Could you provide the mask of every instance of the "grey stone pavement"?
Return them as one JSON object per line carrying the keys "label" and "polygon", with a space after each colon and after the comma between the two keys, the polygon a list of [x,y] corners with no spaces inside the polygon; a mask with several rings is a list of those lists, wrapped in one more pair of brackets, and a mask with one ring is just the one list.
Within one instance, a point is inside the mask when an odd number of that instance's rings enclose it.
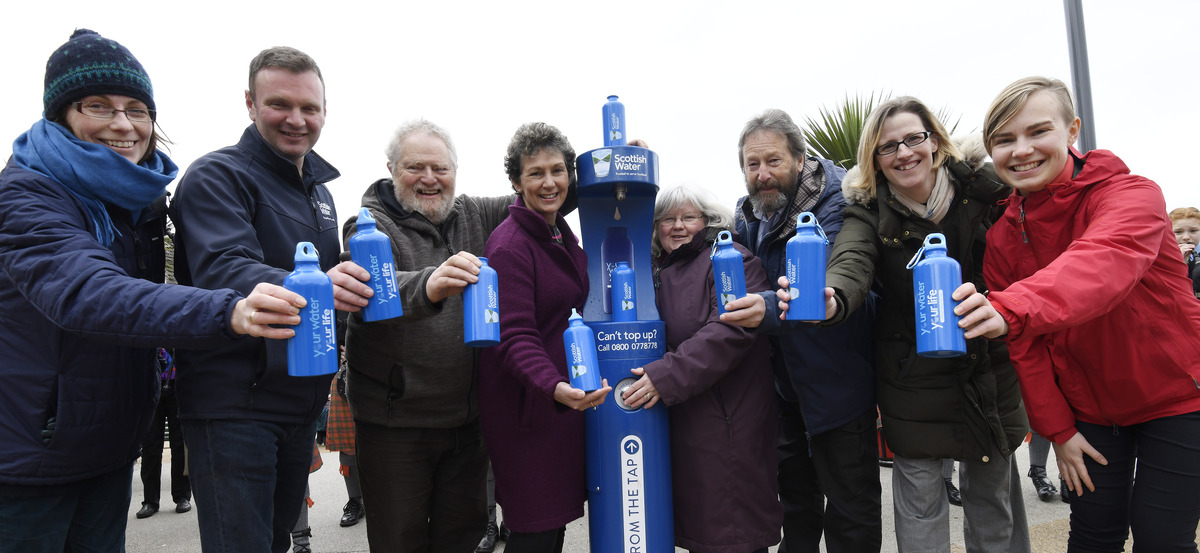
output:
{"label": "grey stone pavement", "polygon": [[[364,521],[355,526],[343,528],[338,525],[347,498],[343,480],[338,471],[338,453],[321,450],[325,466],[310,476],[310,486],[314,504],[308,514],[313,533],[311,544],[315,553],[356,553],[369,551]],[[169,456],[165,456],[163,471],[163,499],[160,512],[150,518],[138,520],[134,515],[139,508],[143,494],[142,485],[135,469],[132,499],[128,515],[127,553],[153,553],[157,552],[188,553],[201,551],[194,508],[190,513],[176,514],[169,497]],[[1025,475],[1029,452],[1024,444],[1017,453],[1034,552],[1060,552],[1066,550],[1068,506],[1056,500],[1044,503],[1039,500]],[[891,468],[881,468],[881,481],[883,489],[883,551],[890,553],[896,551],[890,490]],[[585,553],[589,551],[587,516],[568,525],[564,553]],[[962,508],[951,507],[951,538],[954,552],[964,552],[962,530]],[[1049,470],[1051,478],[1058,480],[1052,454]],[[504,551],[502,541],[498,551]]]}

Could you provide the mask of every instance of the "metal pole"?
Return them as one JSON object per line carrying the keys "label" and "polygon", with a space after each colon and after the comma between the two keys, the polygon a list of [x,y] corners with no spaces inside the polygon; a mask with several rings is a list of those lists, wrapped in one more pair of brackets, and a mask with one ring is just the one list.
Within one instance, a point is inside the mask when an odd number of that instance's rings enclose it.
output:
{"label": "metal pole", "polygon": [[1092,104],[1090,77],[1082,4],[1082,0],[1064,0],[1072,75],[1072,82],[1077,114],[1081,121],[1081,130],[1078,142],[1078,149],[1085,153],[1096,148],[1096,138]]}

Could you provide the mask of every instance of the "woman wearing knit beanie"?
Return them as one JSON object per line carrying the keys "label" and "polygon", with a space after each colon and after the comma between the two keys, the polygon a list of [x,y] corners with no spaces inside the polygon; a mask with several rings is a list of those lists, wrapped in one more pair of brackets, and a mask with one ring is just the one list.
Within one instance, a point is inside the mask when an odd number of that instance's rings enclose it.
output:
{"label": "woman wearing knit beanie", "polygon": [[0,525],[0,552],[123,551],[134,461],[153,412],[159,388],[155,352],[157,347],[198,348],[215,346],[243,334],[286,340],[294,331],[269,325],[298,325],[303,298],[276,285],[260,284],[246,297],[233,290],[209,291],[164,283],[165,188],[176,176],[177,166],[156,147],[154,90],[143,66],[123,45],[82,28],[50,56],[46,69],[43,117],[13,143],[13,154],[0,174],[0,315]]}

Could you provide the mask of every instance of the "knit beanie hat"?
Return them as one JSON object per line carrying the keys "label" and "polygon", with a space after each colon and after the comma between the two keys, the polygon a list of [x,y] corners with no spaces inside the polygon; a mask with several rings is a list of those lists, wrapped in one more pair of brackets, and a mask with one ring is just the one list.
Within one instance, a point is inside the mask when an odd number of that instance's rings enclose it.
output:
{"label": "knit beanie hat", "polygon": [[151,111],[155,109],[151,82],[143,67],[128,49],[115,41],[101,37],[98,33],[87,29],[77,29],[66,43],[58,48],[47,61],[45,77],[44,102],[44,117],[52,119],[58,116],[67,105],[89,95],[98,94],[118,94],[142,100]]}

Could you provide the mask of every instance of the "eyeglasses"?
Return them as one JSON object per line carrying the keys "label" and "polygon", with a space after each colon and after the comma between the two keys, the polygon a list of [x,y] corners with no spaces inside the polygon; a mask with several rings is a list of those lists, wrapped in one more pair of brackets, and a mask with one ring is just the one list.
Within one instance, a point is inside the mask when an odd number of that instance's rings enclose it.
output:
{"label": "eyeglasses", "polygon": [[690,214],[688,215],[684,215],[680,217],[667,217],[659,220],[659,224],[666,227],[673,227],[678,220],[683,222],[686,226],[694,223],[703,218],[701,215],[694,215]]}
{"label": "eyeglasses", "polygon": [[886,156],[894,154],[898,151],[901,143],[911,149],[925,142],[932,134],[929,130],[912,134],[906,137],[901,142],[890,142],[880,145],[875,149],[875,153],[880,156]]}
{"label": "eyeglasses", "polygon": [[124,113],[127,119],[132,122],[143,123],[153,122],[155,120],[156,112],[155,110],[140,108],[116,109],[106,104],[98,102],[74,102],[75,109],[80,113],[93,118],[100,119],[110,120],[114,118],[118,112]]}

